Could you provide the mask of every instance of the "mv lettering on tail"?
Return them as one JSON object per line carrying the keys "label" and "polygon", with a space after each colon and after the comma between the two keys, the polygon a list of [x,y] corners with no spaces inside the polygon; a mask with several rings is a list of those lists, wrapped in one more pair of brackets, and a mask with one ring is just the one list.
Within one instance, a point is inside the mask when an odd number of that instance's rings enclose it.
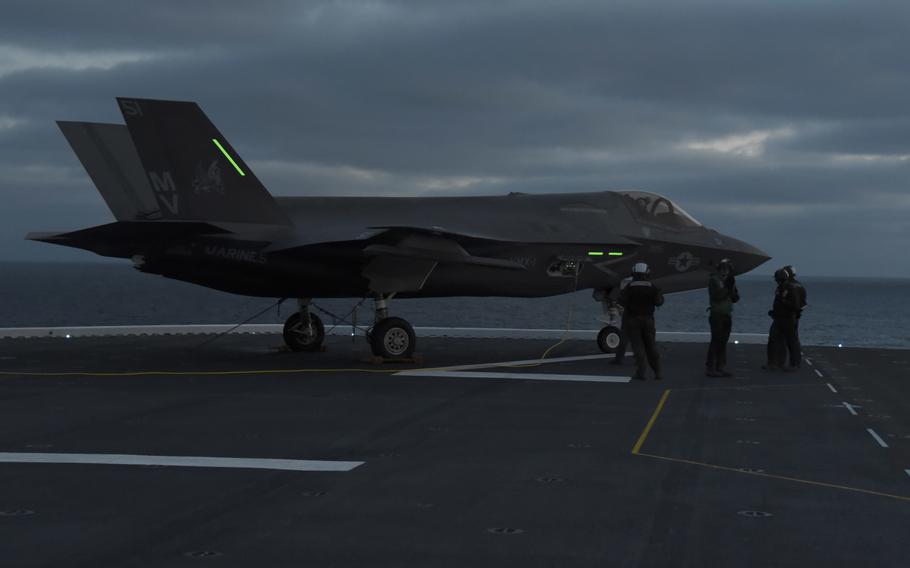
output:
{"label": "mv lettering on tail", "polygon": [[171,173],[167,171],[159,173],[151,171],[148,173],[155,196],[160,204],[173,216],[177,216],[179,212],[179,197],[176,186]]}

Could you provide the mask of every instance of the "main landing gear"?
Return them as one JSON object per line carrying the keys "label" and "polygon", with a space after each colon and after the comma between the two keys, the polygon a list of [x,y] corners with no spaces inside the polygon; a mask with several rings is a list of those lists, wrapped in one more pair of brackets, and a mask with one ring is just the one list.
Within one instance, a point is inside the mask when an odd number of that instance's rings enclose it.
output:
{"label": "main landing gear", "polygon": [[[367,338],[374,356],[386,359],[404,359],[412,357],[417,344],[417,339],[414,329],[405,319],[397,317],[389,317],[388,303],[395,294],[380,294],[375,297],[375,323],[367,332]],[[310,299],[298,299],[299,309],[287,319],[283,329],[283,337],[289,349],[293,351],[319,351],[324,341],[325,335],[324,325],[320,318],[309,310]]]}
{"label": "main landing gear", "polygon": [[298,310],[287,319],[283,329],[283,337],[288,348],[294,351],[317,351],[321,349],[325,335],[324,324],[317,315],[310,312],[309,307],[310,299],[298,299]]}
{"label": "main landing gear", "polygon": [[625,338],[621,329],[620,309],[619,305],[615,300],[611,298],[609,290],[595,290],[594,295],[594,299],[601,303],[604,314],[602,321],[607,324],[600,331],[597,338],[597,342],[600,349],[606,353],[617,353],[625,344]]}
{"label": "main landing gear", "polygon": [[402,318],[388,316],[388,302],[395,294],[380,295],[375,297],[375,324],[367,331],[367,337],[373,354],[384,359],[397,359],[410,358],[413,354],[416,347],[416,335],[412,326]]}

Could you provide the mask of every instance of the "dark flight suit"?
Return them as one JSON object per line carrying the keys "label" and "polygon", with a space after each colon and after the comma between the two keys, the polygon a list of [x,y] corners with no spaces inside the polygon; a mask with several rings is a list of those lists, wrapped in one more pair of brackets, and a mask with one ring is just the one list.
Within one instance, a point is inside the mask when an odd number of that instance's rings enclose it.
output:
{"label": "dark flight suit", "polygon": [[[614,357],[612,364],[618,365],[622,365],[623,363],[627,347],[628,335],[628,331],[625,325],[625,314],[621,314],[620,331],[621,329],[621,340]],[[624,279],[620,285],[620,295],[632,280],[628,279]]]}
{"label": "dark flight suit", "polygon": [[789,280],[778,285],[770,314],[773,320],[769,333],[769,338],[767,352],[769,367],[784,367],[788,358],[790,367],[799,369],[801,361],[801,347],[799,341],[797,323],[801,308],[800,303],[801,295],[797,286]]}
{"label": "dark flight suit", "polygon": [[621,293],[619,303],[624,307],[623,318],[623,325],[631,343],[636,361],[636,372],[633,378],[644,381],[648,362],[655,373],[655,379],[662,379],[659,357],[656,346],[656,329],[654,319],[655,307],[663,304],[664,300],[662,293],[648,281],[642,280],[637,280],[630,283]]}
{"label": "dark flight suit", "polygon": [[706,367],[709,374],[716,373],[723,373],[727,363],[726,350],[732,328],[733,303],[738,302],[739,296],[734,277],[730,275],[725,281],[718,272],[713,272],[710,277],[708,290],[709,290],[710,309],[709,321],[711,332],[711,342],[709,346],[706,362]]}
{"label": "dark flight suit", "polygon": [[623,317],[620,328],[621,334],[621,339],[616,351],[612,364],[619,365],[623,365],[625,354],[627,347],[627,343],[628,331],[625,325],[625,318]]}
{"label": "dark flight suit", "polygon": [[797,313],[795,329],[796,337],[796,345],[800,354],[801,352],[801,342],[799,336],[799,323],[803,310],[807,304],[807,292],[801,283],[796,278],[792,278],[791,281],[794,285],[797,296],[799,309]]}

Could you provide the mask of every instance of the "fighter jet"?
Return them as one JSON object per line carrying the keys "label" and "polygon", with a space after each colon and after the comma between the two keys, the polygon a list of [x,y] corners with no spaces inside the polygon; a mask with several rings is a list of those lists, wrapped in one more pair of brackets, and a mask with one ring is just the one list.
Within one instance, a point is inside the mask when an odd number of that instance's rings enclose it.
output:
{"label": "fighter jet", "polygon": [[418,342],[413,328],[405,319],[389,316],[392,298],[463,297],[544,297],[591,289],[608,316],[597,340],[602,351],[612,352],[623,342],[616,324],[615,300],[620,284],[636,262],[650,265],[654,283],[668,293],[705,287],[711,267],[723,258],[731,259],[739,275],[770,259],[756,247],[703,226],[670,198],[641,191],[620,191],[456,197],[273,197],[195,102],[117,98],[126,125],[62,121],[57,123],[116,218],[115,222],[71,232],[29,233],[27,239],[89,250],[103,256],[130,259],[138,270],[241,295],[298,299],[298,310],[286,320],[283,336],[290,350],[318,351],[325,337],[323,321],[309,309],[313,298],[373,298],[376,318],[366,335],[374,355],[385,358],[411,357]]}

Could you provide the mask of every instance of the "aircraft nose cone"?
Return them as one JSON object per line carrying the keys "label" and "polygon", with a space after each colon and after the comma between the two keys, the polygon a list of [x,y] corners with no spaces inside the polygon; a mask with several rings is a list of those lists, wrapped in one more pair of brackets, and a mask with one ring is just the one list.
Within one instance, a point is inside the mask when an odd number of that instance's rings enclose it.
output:
{"label": "aircraft nose cone", "polygon": [[758,248],[746,242],[734,239],[729,239],[732,245],[735,270],[736,274],[742,274],[750,271],[771,259],[770,255]]}

